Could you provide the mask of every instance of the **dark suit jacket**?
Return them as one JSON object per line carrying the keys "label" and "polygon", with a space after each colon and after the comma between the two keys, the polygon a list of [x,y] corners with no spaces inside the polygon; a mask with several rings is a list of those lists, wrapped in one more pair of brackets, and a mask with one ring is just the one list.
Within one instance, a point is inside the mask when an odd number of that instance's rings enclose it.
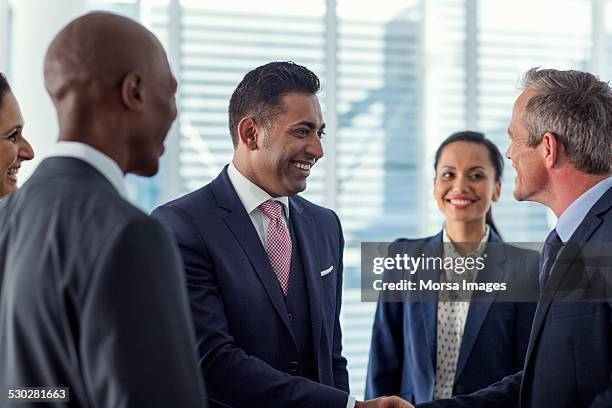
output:
{"label": "dark suit jacket", "polygon": [[[489,387],[468,396],[421,405],[423,407],[511,407],[536,408],[553,406],[559,408],[582,407],[599,408],[612,407],[612,301],[610,268],[612,264],[609,250],[612,239],[612,189],[609,189],[593,206],[559,255],[557,262],[552,267],[543,298],[538,304],[523,370]],[[576,293],[600,290],[605,300],[598,302],[564,302],[571,290]],[[589,266],[596,259],[591,253],[597,243],[608,243],[601,247],[609,252],[600,254],[601,267],[593,268]]]}
{"label": "dark suit jacket", "polygon": [[[179,255],[173,238],[163,226],[124,200],[104,177],[87,163],[73,158],[55,157],[44,160],[27,182],[0,205],[0,388],[3,407],[11,404],[5,399],[7,389],[29,387],[69,387],[70,407],[203,407],[205,403],[194,350],[194,339]],[[63,402],[51,406],[66,407]]]}
{"label": "dark suit jacket", "polygon": [[[405,302],[387,302],[379,301],[374,322],[366,388],[366,399],[387,395],[398,395],[414,404],[432,400],[435,386],[437,345],[437,300],[417,301],[413,300]],[[470,303],[456,371],[453,394],[471,393],[522,369],[536,302],[499,302],[499,295]],[[503,244],[495,233],[491,232],[486,252],[488,256],[484,269],[478,273],[476,282],[519,282],[537,295],[538,281],[538,254],[534,251],[526,250]],[[436,256],[442,256],[442,231],[435,236],[415,241],[399,240],[390,248],[393,253],[411,253],[421,243],[425,244],[423,250],[417,253],[434,251]],[[440,270],[423,271],[418,278],[439,281]]]}
{"label": "dark suit jacket", "polygon": [[[341,333],[339,318],[341,304],[343,239],[340,223],[333,211],[315,205],[298,196],[289,197],[290,214],[301,253],[310,303],[311,324],[319,383],[300,377],[290,375],[292,358],[280,351],[294,344],[282,293],[261,241],[228,176],[226,167],[216,179],[202,188],[156,209],[153,216],[165,221],[175,233],[184,259],[188,289],[194,321],[201,367],[210,400],[230,407],[328,407],[345,408],[348,396],[348,377],[345,358],[341,354]],[[331,266],[332,272],[322,277],[320,273]]]}

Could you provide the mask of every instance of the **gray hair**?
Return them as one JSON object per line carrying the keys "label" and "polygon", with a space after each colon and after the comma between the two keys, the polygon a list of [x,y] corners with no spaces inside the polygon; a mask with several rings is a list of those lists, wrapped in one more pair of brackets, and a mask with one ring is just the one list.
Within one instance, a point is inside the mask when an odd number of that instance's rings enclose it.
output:
{"label": "gray hair", "polygon": [[572,70],[564,71],[535,67],[525,73],[522,80],[523,88],[533,90],[536,94],[527,102],[525,120],[529,134],[528,145],[533,147],[539,144],[546,132],[553,133],[563,144],[569,159],[578,170],[591,174],[607,174],[611,172],[612,158],[612,90],[608,84],[590,73]]}

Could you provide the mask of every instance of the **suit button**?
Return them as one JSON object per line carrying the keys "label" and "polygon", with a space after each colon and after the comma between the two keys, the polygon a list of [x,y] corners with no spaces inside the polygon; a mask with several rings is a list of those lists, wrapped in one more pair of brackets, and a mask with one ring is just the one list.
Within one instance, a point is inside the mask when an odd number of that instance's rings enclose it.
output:
{"label": "suit button", "polygon": [[289,320],[292,321],[293,321],[294,317],[294,315],[290,313],[288,315]]}
{"label": "suit button", "polygon": [[461,385],[456,385],[455,388],[455,394],[462,394],[464,391],[464,387]]}
{"label": "suit button", "polygon": [[299,363],[295,361],[293,361],[289,363],[289,371],[293,373],[296,373],[299,369]]}

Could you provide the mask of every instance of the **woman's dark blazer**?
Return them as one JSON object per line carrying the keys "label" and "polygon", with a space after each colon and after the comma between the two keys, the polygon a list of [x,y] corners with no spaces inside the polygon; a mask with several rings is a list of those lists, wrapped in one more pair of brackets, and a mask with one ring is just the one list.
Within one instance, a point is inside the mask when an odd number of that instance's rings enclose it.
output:
{"label": "woman's dark blazer", "polygon": [[[387,395],[398,395],[414,404],[432,400],[435,386],[437,322],[437,298],[430,301],[385,302],[379,301],[374,321],[365,395],[366,399]],[[505,302],[499,293],[495,298],[471,302],[467,317],[456,371],[453,395],[468,394],[491,384],[522,369],[537,299],[530,302]],[[519,248],[502,243],[501,239],[491,230],[489,242],[496,245],[487,245],[485,267],[477,274],[476,282],[508,282],[510,286],[514,283],[522,288],[523,293],[538,294],[538,270],[539,254],[535,251]],[[435,236],[417,240],[397,240],[392,246],[390,252],[401,253],[414,251],[415,244],[423,243],[423,247],[434,248],[438,255],[442,256],[442,231]],[[439,281],[440,270],[432,270],[422,277]]]}

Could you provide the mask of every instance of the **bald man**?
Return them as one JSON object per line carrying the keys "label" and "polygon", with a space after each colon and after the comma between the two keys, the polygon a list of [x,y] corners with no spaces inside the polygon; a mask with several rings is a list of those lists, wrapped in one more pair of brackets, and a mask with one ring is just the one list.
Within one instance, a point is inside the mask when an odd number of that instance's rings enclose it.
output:
{"label": "bald man", "polygon": [[[177,85],[162,47],[152,33],[129,19],[106,13],[92,13],[79,18],[64,28],[52,42],[45,58],[45,82],[59,119],[59,142],[23,187],[0,205],[0,407],[43,399],[56,406],[88,407],[203,407],[205,399],[196,363],[194,340],[180,260],[174,240],[160,224],[127,202],[123,178],[127,172],[150,177],[157,172],[164,139],[176,115],[175,94]],[[45,387],[58,392],[23,391],[28,387]]]}

